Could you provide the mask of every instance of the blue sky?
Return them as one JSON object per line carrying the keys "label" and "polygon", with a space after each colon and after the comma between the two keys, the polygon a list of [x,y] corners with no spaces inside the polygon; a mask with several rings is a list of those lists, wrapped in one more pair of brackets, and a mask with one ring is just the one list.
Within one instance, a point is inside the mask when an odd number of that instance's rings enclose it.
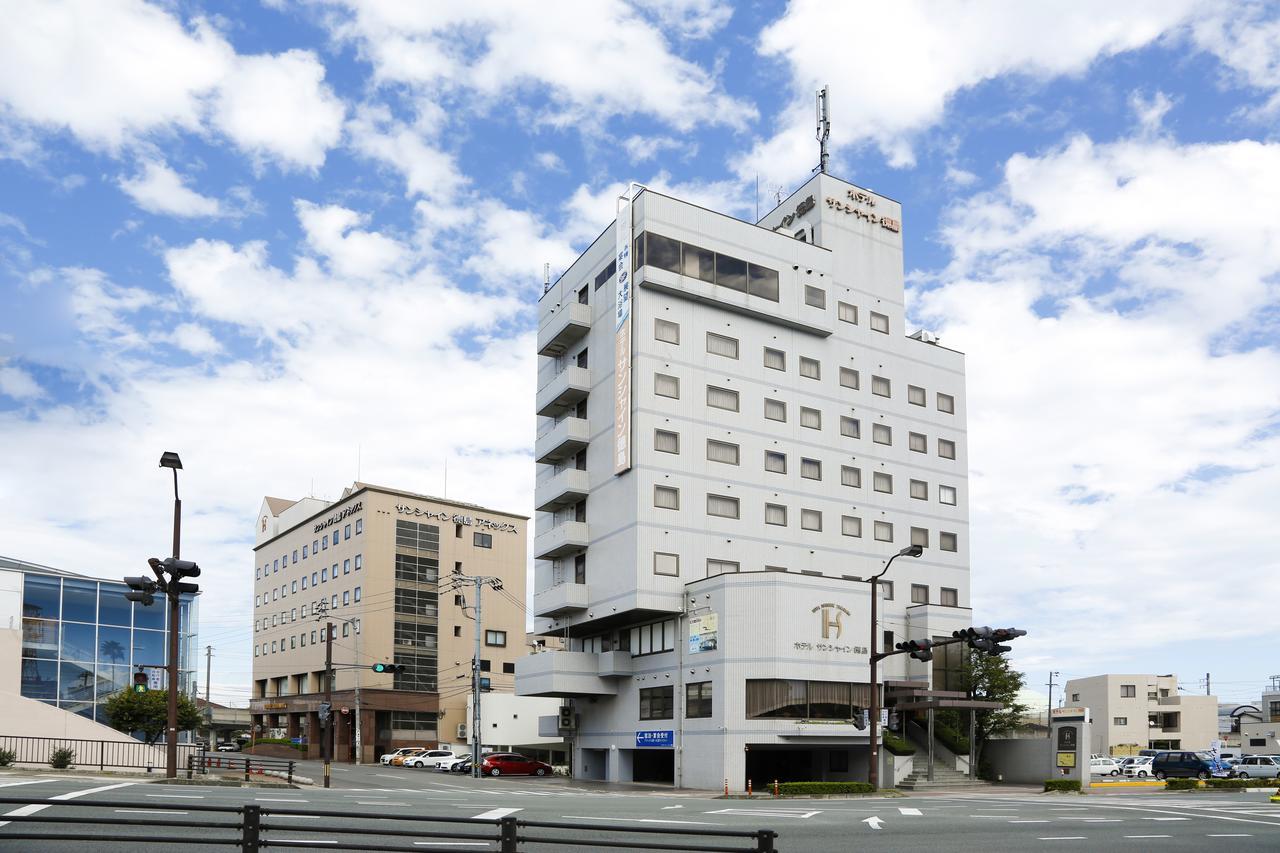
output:
{"label": "blue sky", "polygon": [[533,496],[534,309],[545,261],[557,275],[609,221],[618,187],[634,179],[746,219],[801,183],[815,164],[813,90],[831,85],[833,172],[903,202],[910,319],[969,356],[973,602],[980,620],[1030,628],[1013,657],[1038,690],[1051,668],[1071,677],[1105,671],[1178,672],[1191,689],[1207,670],[1224,699],[1248,700],[1280,665],[1280,641],[1256,641],[1259,627],[1276,624],[1280,358],[1276,345],[1280,264],[1280,19],[1273,4],[1181,0],[1144,3],[725,3],[720,0],[597,0],[589,3],[41,2],[0,1],[0,228],[0,491],[8,506],[0,525],[4,554],[112,577],[127,573],[167,541],[167,484],[154,462],[162,449],[183,453],[186,552],[205,564],[202,640],[215,645],[215,693],[248,697],[251,524],[262,494],[335,496],[355,478],[437,494],[450,461],[449,496],[521,511]]}

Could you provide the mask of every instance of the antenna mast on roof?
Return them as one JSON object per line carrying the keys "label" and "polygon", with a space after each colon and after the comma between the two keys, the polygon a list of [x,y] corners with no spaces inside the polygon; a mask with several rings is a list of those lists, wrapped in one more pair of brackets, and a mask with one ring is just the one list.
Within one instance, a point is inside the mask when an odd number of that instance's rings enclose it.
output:
{"label": "antenna mast on roof", "polygon": [[820,159],[818,171],[826,174],[829,155],[827,145],[830,132],[829,97],[829,86],[825,86],[816,93],[816,137],[820,145]]}
{"label": "antenna mast on roof", "polygon": [[544,262],[544,285],[543,294],[546,294],[549,290],[551,285],[550,282],[550,266],[549,262]]}

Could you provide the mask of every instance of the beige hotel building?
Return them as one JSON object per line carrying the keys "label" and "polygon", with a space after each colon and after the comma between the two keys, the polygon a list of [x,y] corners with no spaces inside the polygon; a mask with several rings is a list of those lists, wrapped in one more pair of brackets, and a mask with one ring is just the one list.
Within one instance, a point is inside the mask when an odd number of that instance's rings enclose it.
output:
{"label": "beige hotel building", "polygon": [[[264,498],[255,526],[252,720],[261,735],[306,739],[309,757],[320,757],[318,710],[324,699],[325,654],[323,624],[333,622],[335,761],[352,761],[356,755],[358,714],[362,762],[374,761],[386,750],[409,745],[460,747],[468,742],[467,706],[475,635],[473,588],[440,591],[440,580],[454,572],[501,577],[503,590],[484,589],[481,676],[490,678],[493,691],[512,692],[516,660],[526,654],[524,617],[527,517],[469,504],[356,482],[337,500]],[[371,667],[377,662],[405,665],[400,675],[376,674]]]}

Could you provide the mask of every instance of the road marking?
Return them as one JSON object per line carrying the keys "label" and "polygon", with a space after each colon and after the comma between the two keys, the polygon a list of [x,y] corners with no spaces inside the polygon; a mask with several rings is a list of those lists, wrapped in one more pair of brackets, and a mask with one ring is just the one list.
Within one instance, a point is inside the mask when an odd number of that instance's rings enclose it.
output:
{"label": "road marking", "polygon": [[884,822],[882,819],[874,815],[860,821],[867,824],[872,830],[879,830]]}
{"label": "road marking", "polygon": [[772,817],[806,819],[821,813],[820,810],[808,810],[801,808],[781,808],[741,809],[730,808],[705,812],[705,814],[723,814],[741,816]]}
{"label": "road marking", "polygon": [[1124,838],[1135,839],[1167,838],[1171,838],[1171,835],[1125,835]]}
{"label": "road marking", "polygon": [[356,804],[363,805],[377,805],[400,806],[409,806],[410,804],[405,802],[385,801],[357,801]]}
{"label": "road marking", "polygon": [[[361,794],[345,794],[344,797],[357,799],[365,795]],[[371,796],[365,796],[364,799],[388,799],[387,797]]]}
{"label": "road marking", "polygon": [[46,783],[56,781],[53,779],[38,779],[34,780],[27,780],[11,782],[0,783],[0,788]]}
{"label": "road marking", "polygon": [[1216,837],[1220,838],[1227,837],[1252,837],[1252,834],[1208,834],[1207,837]]}
{"label": "road marking", "polygon": [[899,811],[902,815],[915,816],[922,816],[921,810],[916,808],[899,807]]}
{"label": "road marking", "polygon": [[172,815],[189,815],[187,811],[160,809],[115,809],[116,814],[117,813],[159,814]]}
{"label": "road marking", "polygon": [[171,798],[194,799],[203,799],[204,795],[192,795],[170,794],[146,794],[145,796],[153,798]]}
{"label": "road marking", "polygon": [[309,800],[295,799],[273,798],[255,798],[255,801],[260,802],[270,802],[293,803],[307,803]]}
{"label": "road marking", "polygon": [[1039,837],[1038,840],[1050,841],[1063,840],[1086,840],[1087,837],[1083,836],[1064,836],[1060,837]]}
{"label": "road marking", "polygon": [[521,808],[496,808],[471,817],[471,819],[480,820],[496,820],[522,810]]}
{"label": "road marking", "polygon": [[1047,823],[1051,821],[1047,820],[1036,820],[1024,819],[1022,820],[1013,820],[1007,821],[1011,824],[1016,824]]}
{"label": "road marking", "polygon": [[643,818],[623,818],[596,816],[586,816],[564,815],[561,819],[589,820],[587,821],[632,822],[666,824],[693,825],[723,825],[715,822],[661,819]]}
{"label": "road marking", "polygon": [[1191,819],[1187,817],[1146,817],[1142,820],[1157,821],[1184,821]]}
{"label": "road marking", "polygon": [[682,805],[673,805],[661,807],[661,810],[679,809],[685,807]]}
{"label": "road marking", "polygon": [[1006,819],[1006,815],[969,815],[970,818],[978,818],[1001,819]]}
{"label": "road marking", "polygon": [[[70,792],[48,798],[57,801],[66,801],[96,793],[130,786],[137,783],[125,782]],[[3,816],[19,817],[34,814],[50,807],[53,803],[29,804],[10,811]],[[0,826],[9,825],[9,821],[0,821]]]}
{"label": "road marking", "polygon": [[275,842],[286,842],[300,844],[336,844],[339,842],[335,840],[321,840],[293,839],[282,838],[280,839],[274,839]]}

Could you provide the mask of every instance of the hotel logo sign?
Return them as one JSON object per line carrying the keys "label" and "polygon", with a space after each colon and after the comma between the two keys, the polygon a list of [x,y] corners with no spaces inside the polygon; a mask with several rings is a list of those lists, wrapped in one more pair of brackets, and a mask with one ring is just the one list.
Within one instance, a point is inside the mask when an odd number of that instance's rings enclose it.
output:
{"label": "hotel logo sign", "polygon": [[362,501],[359,501],[354,504],[334,514],[324,521],[314,525],[314,532],[318,533],[361,511],[362,509]]}
{"label": "hotel logo sign", "polygon": [[881,228],[898,234],[901,230],[901,221],[890,217],[879,215],[869,208],[874,208],[876,204],[875,198],[868,193],[852,190],[846,192],[847,199],[828,197],[825,201],[829,209],[850,215],[874,225],[878,224]]}
{"label": "hotel logo sign", "polygon": [[517,533],[518,529],[514,523],[495,521],[480,517],[465,514],[428,510],[403,504],[396,504],[396,511],[400,514],[426,518],[446,523],[480,527],[488,530]]}
{"label": "hotel logo sign", "polygon": [[811,613],[821,613],[820,619],[822,638],[826,640],[837,640],[841,637],[843,628],[842,621],[844,616],[849,615],[850,611],[839,605],[832,603],[825,603],[812,608]]}

